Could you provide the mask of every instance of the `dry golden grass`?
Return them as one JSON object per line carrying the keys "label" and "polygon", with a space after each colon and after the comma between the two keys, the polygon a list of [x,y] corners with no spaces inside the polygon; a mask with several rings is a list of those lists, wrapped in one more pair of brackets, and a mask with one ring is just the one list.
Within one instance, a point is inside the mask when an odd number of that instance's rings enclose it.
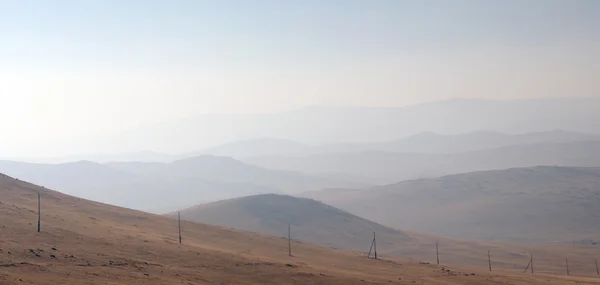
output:
{"label": "dry golden grass", "polygon": [[[172,219],[74,198],[0,175],[0,284],[221,284],[467,284],[600,284],[599,278],[567,277],[540,274],[531,276],[514,271],[499,271],[488,273],[480,269],[462,269],[423,264],[402,260],[369,260],[358,254],[293,242],[294,257],[287,256],[287,240],[183,221],[184,244],[180,246],[177,241],[177,223]],[[42,233],[36,233],[36,191],[42,193]]]}

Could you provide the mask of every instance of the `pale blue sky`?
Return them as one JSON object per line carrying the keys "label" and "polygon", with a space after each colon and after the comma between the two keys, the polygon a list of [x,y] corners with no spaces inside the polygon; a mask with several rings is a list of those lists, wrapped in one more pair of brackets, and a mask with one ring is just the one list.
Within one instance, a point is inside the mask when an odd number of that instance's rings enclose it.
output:
{"label": "pale blue sky", "polygon": [[600,1],[555,0],[455,1],[316,0],[294,1],[278,0],[236,1],[77,0],[63,1],[0,0],[0,128],[9,140],[3,139],[0,146],[24,150],[50,135],[58,140],[113,132],[156,122],[194,116],[201,113],[253,113],[282,111],[309,105],[404,105],[456,97],[468,97],[502,99],[509,98],[575,96],[597,96],[600,86],[593,74],[600,74]]}

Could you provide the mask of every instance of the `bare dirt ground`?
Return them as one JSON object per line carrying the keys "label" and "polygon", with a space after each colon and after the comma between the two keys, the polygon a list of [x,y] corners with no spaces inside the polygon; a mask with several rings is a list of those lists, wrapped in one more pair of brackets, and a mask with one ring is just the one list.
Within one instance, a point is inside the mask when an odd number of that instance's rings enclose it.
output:
{"label": "bare dirt ground", "polygon": [[[489,272],[480,268],[475,269],[433,265],[404,260],[371,260],[360,254],[293,242],[293,257],[288,257],[287,240],[283,239],[182,221],[183,245],[178,244],[178,228],[175,220],[163,217],[74,198],[0,175],[0,284],[187,284],[407,284],[600,284],[600,277],[572,277],[542,274],[528,275],[518,271],[504,270]],[[37,191],[42,196],[42,232],[37,234]]]}

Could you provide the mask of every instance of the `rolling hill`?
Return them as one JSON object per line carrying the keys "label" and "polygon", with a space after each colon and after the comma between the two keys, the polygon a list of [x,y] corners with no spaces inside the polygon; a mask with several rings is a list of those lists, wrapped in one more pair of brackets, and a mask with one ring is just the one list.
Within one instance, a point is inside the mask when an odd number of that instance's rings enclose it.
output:
{"label": "rolling hill", "polygon": [[314,200],[283,195],[269,194],[244,197],[204,204],[181,211],[181,218],[190,221],[216,225],[261,233],[274,236],[283,236],[287,237],[288,225],[291,225],[294,239],[305,242],[331,247],[359,251],[368,250],[372,236],[373,230],[379,234],[379,243],[381,248],[398,248],[411,239],[409,235],[399,230],[392,229],[364,219]]}
{"label": "rolling hill", "polygon": [[[493,252],[494,257],[501,260],[501,266],[497,260],[495,264],[503,268],[520,270],[522,265],[518,265],[518,260],[526,259],[527,252],[534,252],[539,263],[554,263],[563,258],[555,256],[557,252],[550,254],[547,250],[551,249],[560,252],[562,247],[572,252],[564,253],[574,257],[574,253],[584,249],[588,253],[600,250],[597,246],[582,243],[572,246],[561,243],[521,244],[521,245],[459,240],[387,227],[311,199],[298,198],[285,195],[265,194],[238,198],[199,205],[180,211],[182,219],[197,222],[250,231],[285,238],[288,234],[288,225],[290,225],[292,239],[300,242],[365,253],[369,250],[373,230],[377,233],[377,249],[380,256],[402,258],[416,260],[430,260],[436,256],[435,243],[441,244],[442,259],[453,264],[476,266],[487,265],[487,251]],[[452,222],[449,218],[439,217],[440,220]],[[417,217],[422,213],[414,213],[411,217]],[[176,217],[175,212],[166,216]]]}
{"label": "rolling hill", "polygon": [[542,165],[600,167],[600,141],[583,141],[579,142],[533,144],[517,145],[471,152],[447,154],[415,153],[401,153],[374,151],[323,154],[294,157],[287,156],[258,157],[245,160],[246,162],[266,168],[306,173],[312,175],[321,175],[359,182],[377,184],[389,184],[404,180],[434,177],[475,171],[537,166]]}
{"label": "rolling hill", "polygon": [[600,168],[556,167],[533,167],[468,173],[428,179],[406,181],[390,185],[358,190],[333,189],[306,193],[304,195],[385,225],[457,238],[519,242],[577,242],[588,241],[592,243],[600,242],[597,237],[600,224],[600,210],[597,206],[600,201]]}

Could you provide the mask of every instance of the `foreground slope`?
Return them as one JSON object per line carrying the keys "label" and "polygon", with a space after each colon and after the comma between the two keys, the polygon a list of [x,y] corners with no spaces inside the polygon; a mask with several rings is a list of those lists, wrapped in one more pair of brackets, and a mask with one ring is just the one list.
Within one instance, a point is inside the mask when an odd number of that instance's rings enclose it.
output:
{"label": "foreground slope", "polygon": [[283,195],[269,194],[263,194],[204,204],[181,211],[181,217],[187,220],[262,233],[275,236],[287,237],[289,224],[295,240],[332,247],[361,251],[368,251],[374,230],[378,233],[380,248],[399,248],[411,239],[406,233],[386,227],[335,208],[314,200]]}
{"label": "foreground slope", "polygon": [[[445,266],[445,271],[441,267],[404,261],[400,263],[392,260],[373,260],[348,252],[324,248],[293,242],[294,258],[287,255],[287,240],[182,221],[183,245],[177,243],[177,222],[172,219],[79,199],[0,175],[0,219],[1,223],[0,242],[0,284],[223,284],[507,284],[597,284],[594,278],[536,275],[532,276],[506,271],[497,271],[491,274],[475,269],[462,269]],[[42,198],[42,233],[36,233],[36,198],[38,192]]]}
{"label": "foreground slope", "polygon": [[359,190],[336,189],[305,193],[310,197],[386,225],[460,238],[512,241],[547,241],[578,242],[588,240],[592,242],[600,242],[597,237],[600,224],[600,210],[597,206],[600,202],[600,168],[554,167],[534,167],[492,171],[467,173],[437,178],[407,181],[391,185]]}

